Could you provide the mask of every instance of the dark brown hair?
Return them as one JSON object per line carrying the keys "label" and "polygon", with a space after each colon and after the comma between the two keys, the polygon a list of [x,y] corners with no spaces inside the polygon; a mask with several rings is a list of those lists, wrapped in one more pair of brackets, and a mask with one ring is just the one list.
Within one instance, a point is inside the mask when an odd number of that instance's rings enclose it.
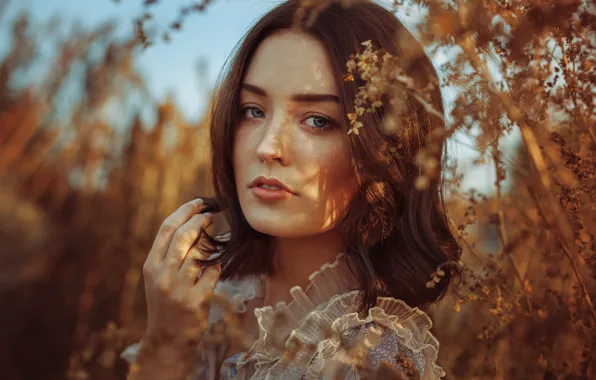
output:
{"label": "dark brown hair", "polygon": [[[427,112],[420,102],[408,95],[405,99],[405,110],[398,120],[397,133],[386,133],[382,127],[383,118],[391,111],[387,102],[373,113],[364,113],[362,121],[364,125],[358,136],[350,135],[352,154],[359,190],[340,225],[348,256],[354,259],[363,294],[362,311],[374,306],[378,296],[391,296],[402,300],[412,306],[421,306],[437,300],[444,294],[450,280],[449,270],[440,283],[429,289],[426,284],[437,267],[459,257],[460,251],[450,231],[444,207],[441,180],[435,178],[425,190],[415,189],[415,180],[420,171],[415,161],[416,152],[426,146],[433,130],[444,128],[443,121]],[[208,240],[217,248],[218,257],[208,260],[207,264],[223,263],[222,279],[260,273],[273,274],[273,239],[251,228],[241,210],[233,173],[233,145],[239,102],[239,90],[254,52],[264,39],[276,32],[302,26],[300,30],[317,38],[325,47],[329,56],[346,115],[353,112],[358,87],[366,84],[360,77],[345,82],[346,64],[351,55],[363,50],[362,42],[370,40],[375,47],[381,48],[395,56],[406,58],[404,72],[423,84],[429,81],[437,82],[436,72],[421,46],[391,12],[374,3],[362,2],[349,6],[333,3],[321,11],[310,25],[305,26],[303,21],[312,16],[297,0],[290,0],[276,7],[259,20],[240,43],[219,82],[210,113],[213,183],[216,196],[214,207],[223,210],[230,228],[230,235],[224,239],[207,236]],[[429,102],[439,111],[443,111],[442,97],[436,85]],[[350,123],[345,117],[346,132]]]}

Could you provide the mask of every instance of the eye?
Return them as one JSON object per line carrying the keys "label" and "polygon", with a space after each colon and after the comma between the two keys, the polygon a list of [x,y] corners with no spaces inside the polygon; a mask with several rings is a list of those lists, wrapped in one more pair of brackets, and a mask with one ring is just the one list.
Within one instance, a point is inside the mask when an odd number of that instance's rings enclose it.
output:
{"label": "eye", "polygon": [[316,115],[315,116],[311,116],[309,117],[305,120],[307,125],[313,129],[319,130],[330,128],[332,125],[331,121],[325,117]]}
{"label": "eye", "polygon": [[242,116],[250,119],[259,118],[264,118],[265,116],[263,111],[256,107],[248,106],[241,109],[241,114]]}

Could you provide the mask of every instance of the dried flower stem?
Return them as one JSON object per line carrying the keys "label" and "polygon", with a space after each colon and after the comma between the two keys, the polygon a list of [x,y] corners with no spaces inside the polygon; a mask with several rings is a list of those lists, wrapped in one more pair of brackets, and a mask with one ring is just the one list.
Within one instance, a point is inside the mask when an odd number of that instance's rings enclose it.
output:
{"label": "dried flower stem", "polygon": [[593,304],[589,293],[585,283],[574,261],[573,257],[569,251],[569,250],[562,240],[558,236],[558,239],[565,254],[571,265],[575,275],[579,283],[582,288],[582,292],[592,314],[594,321],[596,321],[596,309]]}
{"label": "dried flower stem", "polygon": [[508,259],[514,271],[516,277],[519,281],[522,288],[526,294],[524,283],[521,275],[510,250],[505,249],[509,244],[505,224],[503,209],[501,180],[501,172],[499,168],[500,156],[500,152],[498,148],[498,138],[494,140],[492,152],[493,159],[495,163],[496,179],[495,183],[496,191],[496,196],[498,223],[498,228],[499,238],[501,242],[501,246],[497,255],[500,256],[504,254]]}
{"label": "dried flower stem", "polygon": [[[566,252],[569,252],[565,242],[571,241],[573,233],[569,223],[551,194],[552,186],[549,173],[538,143],[535,133],[526,123],[524,113],[514,103],[510,96],[502,91],[494,90],[506,107],[507,111],[507,115],[513,122],[517,123],[531,160],[539,174],[539,181],[542,186],[550,208],[555,215],[554,221],[556,230],[560,234],[559,238]],[[466,43],[461,43],[462,48],[467,52],[471,63],[478,73],[482,75],[485,81],[490,83],[491,79],[485,62],[481,60],[475,51],[473,39],[468,38]],[[591,306],[592,302],[588,293],[585,287],[583,279],[579,271],[574,270],[574,273],[583,290],[594,317],[596,318],[596,310]],[[574,269],[575,265],[571,256],[567,254],[565,255],[569,261]]]}
{"label": "dried flower stem", "polygon": [[[582,276],[577,267],[571,254],[561,238],[558,235],[557,238],[564,252],[567,259],[570,263],[573,270],[576,278],[582,289],[583,296],[587,303],[590,309],[590,311],[595,321],[596,321],[596,310],[594,307],[589,293]],[[543,218],[547,224],[552,226],[552,223],[546,213],[535,191],[531,191],[530,193],[534,200]]]}

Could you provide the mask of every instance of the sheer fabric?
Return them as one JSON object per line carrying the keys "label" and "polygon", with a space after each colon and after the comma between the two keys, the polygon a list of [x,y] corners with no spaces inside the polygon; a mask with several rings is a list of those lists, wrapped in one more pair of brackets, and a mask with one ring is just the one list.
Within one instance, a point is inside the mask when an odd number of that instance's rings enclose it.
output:
{"label": "sheer fabric", "polygon": [[[312,379],[361,379],[357,363],[377,367],[383,362],[397,371],[407,371],[414,367],[420,374],[421,380],[435,380],[446,375],[441,367],[436,364],[439,344],[429,330],[432,325],[430,318],[418,308],[412,308],[400,300],[388,297],[380,297],[376,305],[363,316],[357,312],[360,300],[360,292],[354,288],[358,283],[344,254],[340,254],[332,264],[326,264],[309,277],[309,285],[304,289],[294,286],[290,291],[292,298],[290,303],[281,302],[274,306],[267,306],[253,309],[259,325],[259,337],[248,351],[224,358],[227,346],[226,342],[197,348],[197,365],[188,379],[260,380],[281,379],[293,380]],[[217,284],[215,292],[225,296],[233,302],[235,313],[246,313],[246,302],[262,295],[264,278],[257,276],[240,279],[221,281]],[[128,347],[121,356],[132,364],[135,360],[138,344]],[[211,307],[209,321],[212,326],[221,320],[222,310],[217,307]],[[364,348],[360,356],[355,354],[353,347]],[[293,356],[283,355],[287,348],[292,348]]]}

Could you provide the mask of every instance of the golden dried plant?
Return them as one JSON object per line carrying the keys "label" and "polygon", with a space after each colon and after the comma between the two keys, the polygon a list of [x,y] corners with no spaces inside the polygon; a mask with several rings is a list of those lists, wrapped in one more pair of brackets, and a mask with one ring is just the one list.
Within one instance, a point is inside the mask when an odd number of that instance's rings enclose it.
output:
{"label": "golden dried plant", "polygon": [[[452,379],[590,379],[596,377],[596,237],[596,119],[594,115],[596,71],[595,9],[587,0],[395,1],[396,13],[411,6],[426,10],[415,32],[431,56],[439,52],[451,52],[454,58],[442,67],[443,83],[457,91],[453,109],[445,117],[447,128],[431,138],[436,145],[467,134],[481,157],[473,163],[494,171],[494,191],[487,193],[462,188],[462,176],[456,162],[445,169],[450,189],[449,208],[454,231],[465,251],[461,262],[442,265],[430,275],[427,287],[439,283],[448,270],[464,271],[462,282],[444,302],[429,308],[441,346],[440,363]],[[0,340],[10,342],[11,350],[0,348],[5,378],[52,377],[122,379],[127,369],[117,356],[124,346],[138,339],[145,319],[140,270],[159,224],[177,205],[197,194],[208,194],[207,122],[187,123],[172,101],[154,105],[134,64],[135,57],[155,42],[143,26],[151,21],[153,1],[146,1],[146,11],[137,21],[136,36],[126,41],[115,40],[109,23],[94,30],[74,33],[56,45],[55,60],[45,76],[17,86],[12,79],[38,59],[35,47],[51,38],[51,27],[32,26],[26,16],[13,20],[12,47],[0,62],[0,213],[3,219],[0,262],[18,266],[8,272],[0,268],[0,295],[11,305]],[[367,125],[358,124],[358,116],[379,105],[379,94],[409,91],[424,103],[426,88],[420,88],[396,69],[400,61],[377,50],[364,40],[363,47],[345,66],[367,81],[354,115],[347,115],[354,135]],[[138,114],[132,112],[121,126],[103,117],[113,104],[126,104],[134,94],[157,115],[155,123],[144,122]],[[191,13],[206,10],[209,0],[188,5],[160,36],[169,41]],[[421,151],[416,158],[422,170],[420,186],[436,175],[436,151]],[[61,109],[58,100],[72,81],[82,84],[67,112]],[[228,312],[228,325],[211,338],[244,338]],[[502,139],[515,133],[521,138],[514,156],[502,150]],[[315,7],[312,17],[333,1],[304,2],[304,8]],[[383,366],[369,377],[392,378]],[[101,59],[91,59],[90,47],[105,52]],[[387,120],[387,133],[397,133],[399,126]],[[353,358],[362,357],[362,351],[354,350]],[[409,371],[406,378],[416,378],[419,374]],[[19,262],[6,255],[18,253]]]}

